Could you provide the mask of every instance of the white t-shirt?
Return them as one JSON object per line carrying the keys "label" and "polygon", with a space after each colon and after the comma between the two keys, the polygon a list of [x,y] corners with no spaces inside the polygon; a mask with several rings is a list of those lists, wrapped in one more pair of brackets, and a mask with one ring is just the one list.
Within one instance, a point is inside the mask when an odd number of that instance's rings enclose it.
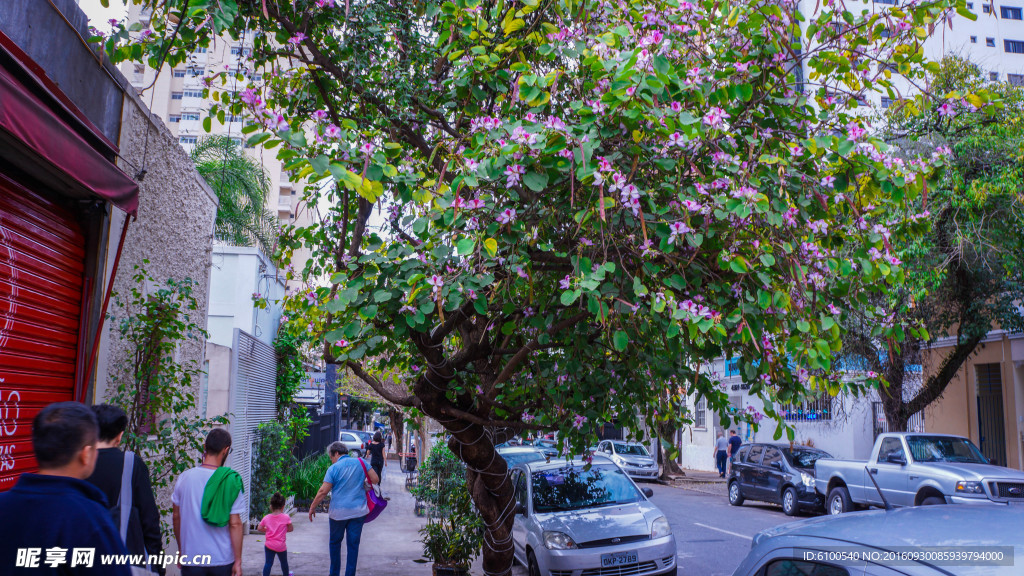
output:
{"label": "white t-shirt", "polygon": [[[214,469],[197,467],[185,471],[179,476],[172,494],[172,503],[180,507],[180,543],[182,555],[210,555],[210,566],[220,566],[233,564],[235,560],[228,526],[220,527],[213,526],[202,519],[201,512],[203,495],[206,485],[214,473]],[[230,509],[230,514],[242,514],[246,507],[244,492],[240,492]]]}

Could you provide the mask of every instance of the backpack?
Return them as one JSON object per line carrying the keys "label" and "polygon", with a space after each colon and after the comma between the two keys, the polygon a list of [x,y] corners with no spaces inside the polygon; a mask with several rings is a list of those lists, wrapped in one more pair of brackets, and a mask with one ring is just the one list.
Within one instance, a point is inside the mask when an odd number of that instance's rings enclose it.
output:
{"label": "backpack", "polygon": [[[132,482],[135,459],[135,455],[129,451],[125,451],[119,496],[117,502],[109,508],[114,524],[118,529],[121,539],[130,553],[135,553],[129,546],[129,541],[142,545],[141,553],[146,554],[139,510],[133,505]],[[133,574],[149,574],[149,571],[134,566],[130,568]]]}

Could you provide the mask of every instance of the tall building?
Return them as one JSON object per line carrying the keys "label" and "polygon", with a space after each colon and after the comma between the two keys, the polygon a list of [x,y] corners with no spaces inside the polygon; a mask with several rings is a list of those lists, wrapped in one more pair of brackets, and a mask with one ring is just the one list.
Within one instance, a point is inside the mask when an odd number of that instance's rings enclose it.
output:
{"label": "tall building", "polygon": [[[252,47],[251,40],[243,43],[224,36],[216,41],[208,48],[199,48],[188,57],[187,61],[173,68],[165,65],[159,72],[145,63],[122,63],[122,71],[154,115],[160,117],[185,150],[191,152],[199,140],[211,134],[227,136],[244,147],[246,153],[262,165],[271,183],[271,188],[267,200],[267,209],[276,215],[282,225],[308,226],[313,222],[315,211],[301,200],[303,184],[293,180],[291,175],[282,168],[282,162],[276,158],[277,149],[267,150],[261,146],[249,147],[245,145],[248,136],[242,133],[242,128],[252,121],[252,117],[227,115],[223,124],[214,119],[209,133],[203,128],[203,121],[213,102],[212,98],[203,96],[205,78],[224,71],[230,71],[228,84],[221,85],[219,79],[214,84],[214,90],[236,92],[244,89],[251,83],[258,85],[263,81],[262,71],[254,70],[250,58]],[[149,11],[132,4],[126,21],[148,23]],[[295,271],[302,271],[309,253],[297,251],[291,263]],[[290,280],[289,287],[294,289],[299,283]],[[237,73],[243,74],[243,80],[237,80]]]}

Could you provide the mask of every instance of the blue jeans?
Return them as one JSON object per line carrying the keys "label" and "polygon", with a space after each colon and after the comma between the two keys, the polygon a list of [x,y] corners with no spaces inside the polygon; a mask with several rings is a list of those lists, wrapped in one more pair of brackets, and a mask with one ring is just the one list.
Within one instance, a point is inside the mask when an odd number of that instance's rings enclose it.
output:
{"label": "blue jeans", "polygon": [[263,571],[263,576],[270,576],[275,556],[279,558],[283,576],[289,576],[289,571],[287,559],[287,552],[283,551],[279,552],[272,550],[265,546],[265,565]]}
{"label": "blue jeans", "polygon": [[340,576],[340,547],[347,534],[347,547],[345,576],[355,576],[358,557],[358,550],[365,518],[365,516],[346,520],[330,520],[330,536],[329,547],[330,565],[329,576]]}
{"label": "blue jeans", "polygon": [[720,475],[724,475],[726,470],[726,466],[728,457],[728,453],[724,450],[720,450],[716,452],[716,466],[718,469]]}

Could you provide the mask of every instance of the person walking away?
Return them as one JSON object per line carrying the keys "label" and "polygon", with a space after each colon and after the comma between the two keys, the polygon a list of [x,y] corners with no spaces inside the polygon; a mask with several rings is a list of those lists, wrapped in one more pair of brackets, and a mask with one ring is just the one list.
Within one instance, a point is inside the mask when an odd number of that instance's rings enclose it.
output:
{"label": "person walking away", "polygon": [[[98,421],[99,434],[97,446],[98,452],[95,470],[87,480],[103,492],[111,509],[113,522],[123,536],[126,547],[130,554],[140,557],[161,555],[162,541],[159,510],[156,505],[148,468],[143,460],[130,452],[121,452],[120,447],[128,422],[127,414],[119,407],[108,404],[101,404],[91,407]],[[139,566],[162,575],[166,572],[162,564],[149,565],[141,561]],[[127,470],[130,470],[130,483],[126,491],[122,492],[122,481]],[[120,517],[127,505],[128,527],[120,526]],[[122,494],[128,495],[130,502],[120,502]]]}
{"label": "person walking away", "polygon": [[731,469],[732,465],[739,450],[742,444],[742,440],[738,435],[735,429],[731,429],[729,432],[728,444],[729,442],[728,459],[728,463],[727,474]]}
{"label": "person walking away", "polygon": [[258,529],[265,534],[265,563],[262,576],[270,576],[271,571],[275,557],[279,558],[283,576],[289,576],[286,542],[286,534],[294,529],[290,516],[284,512],[286,500],[280,493],[276,493],[270,498],[271,513],[264,516],[259,522]]}
{"label": "person walking away", "polygon": [[315,516],[315,511],[327,494],[331,494],[329,513],[329,549],[330,563],[329,576],[340,576],[340,547],[343,540],[347,537],[347,544],[345,576],[355,576],[362,529],[368,510],[365,484],[368,478],[370,483],[379,484],[379,478],[373,469],[364,470],[365,463],[359,457],[348,457],[349,450],[341,441],[335,441],[327,448],[332,464],[325,475],[324,481],[309,508],[309,518],[312,523]]}
{"label": "person walking away", "polygon": [[185,471],[179,476],[172,494],[174,535],[182,556],[187,558],[206,555],[210,558],[209,565],[181,566],[181,576],[242,576],[242,524],[240,516],[245,510],[246,502],[242,492],[243,484],[239,474],[224,465],[231,450],[231,434],[224,429],[216,428],[209,432],[205,441],[202,465]]}
{"label": "person walking away", "polygon": [[[371,442],[367,446],[367,452],[370,457],[370,466],[376,472],[381,484],[381,489],[383,494],[383,489],[382,485],[384,468],[386,467],[385,446],[381,433],[379,431],[375,432]],[[384,496],[385,500],[390,498]]]}
{"label": "person walking away", "polygon": [[387,452],[391,452],[393,441],[393,437],[391,432],[389,431],[386,435],[385,440],[386,444]]}
{"label": "person walking away", "polygon": [[24,473],[10,490],[0,494],[0,537],[0,572],[7,574],[21,573],[37,575],[89,575],[132,576],[128,564],[100,565],[101,558],[108,555],[123,555],[128,553],[111,518],[103,492],[85,480],[93,474],[97,460],[98,424],[92,409],[78,402],[59,402],[44,407],[33,419],[31,434],[32,447],[39,469],[37,473]]}
{"label": "person walking away", "polygon": [[728,441],[724,436],[724,434],[720,429],[717,433],[717,438],[715,443],[714,454],[718,471],[721,478],[725,477],[726,466],[728,454]]}

